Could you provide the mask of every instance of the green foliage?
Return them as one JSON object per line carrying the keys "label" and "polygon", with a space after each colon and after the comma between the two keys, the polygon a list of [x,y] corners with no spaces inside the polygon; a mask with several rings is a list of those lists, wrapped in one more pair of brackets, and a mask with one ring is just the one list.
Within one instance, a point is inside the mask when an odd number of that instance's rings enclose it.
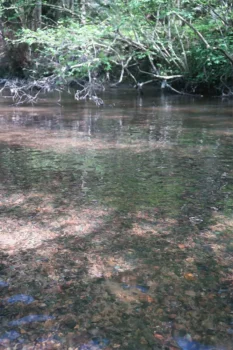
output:
{"label": "green foliage", "polygon": [[101,40],[105,32],[100,26],[91,25],[81,26],[72,20],[66,27],[61,20],[55,28],[40,29],[35,32],[28,29],[24,30],[19,33],[18,38],[13,42],[18,43],[24,42],[28,44],[34,52],[34,61],[32,73],[34,73],[40,76],[47,66],[45,73],[52,72],[62,78],[71,77],[81,78],[88,75],[88,72],[96,72],[100,69],[108,72],[111,68],[111,62],[104,50],[104,46],[100,51]]}
{"label": "green foliage", "polygon": [[210,84],[214,84],[218,82],[223,75],[227,73],[227,69],[228,63],[223,55],[219,52],[210,50],[202,46],[193,46],[188,53],[188,56],[190,64],[189,66],[190,68],[188,72],[187,71],[187,76],[191,81],[195,81],[195,83],[199,83],[206,82]]}
{"label": "green foliage", "polygon": [[48,0],[43,2],[36,0],[0,1],[0,11],[3,19],[8,21],[7,33],[14,29],[14,37],[7,36],[13,46],[26,43],[30,49],[30,68],[26,67],[28,75],[34,78],[54,74],[62,81],[73,78],[82,79],[91,79],[102,76],[107,73],[115,78],[122,72],[135,81],[139,79],[142,71],[145,78],[145,71],[149,79],[156,69],[156,75],[171,75],[178,74],[197,84],[221,85],[222,81],[229,82],[231,78],[231,56],[233,52],[233,34],[232,30],[233,16],[232,3],[203,0],[194,1],[180,0],[126,0],[72,1]]}

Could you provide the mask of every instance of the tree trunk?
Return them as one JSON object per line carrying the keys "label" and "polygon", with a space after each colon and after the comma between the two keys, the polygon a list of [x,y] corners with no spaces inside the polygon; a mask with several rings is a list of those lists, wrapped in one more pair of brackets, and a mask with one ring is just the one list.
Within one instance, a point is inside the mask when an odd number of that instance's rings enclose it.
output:
{"label": "tree trunk", "polygon": [[83,25],[87,24],[86,23],[86,0],[80,0],[80,23]]}
{"label": "tree trunk", "polygon": [[33,30],[35,30],[35,31],[39,28],[41,28],[41,24],[42,8],[42,0],[37,0],[36,3],[33,15]]}

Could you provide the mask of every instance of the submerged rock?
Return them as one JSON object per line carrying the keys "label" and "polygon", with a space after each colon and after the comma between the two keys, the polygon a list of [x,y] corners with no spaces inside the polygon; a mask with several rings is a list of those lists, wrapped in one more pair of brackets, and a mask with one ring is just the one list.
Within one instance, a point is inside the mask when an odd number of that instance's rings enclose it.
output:
{"label": "submerged rock", "polygon": [[14,321],[9,322],[8,326],[20,326],[28,323],[39,322],[44,322],[48,320],[52,320],[56,318],[54,316],[44,315],[30,315],[22,318],[18,319]]}

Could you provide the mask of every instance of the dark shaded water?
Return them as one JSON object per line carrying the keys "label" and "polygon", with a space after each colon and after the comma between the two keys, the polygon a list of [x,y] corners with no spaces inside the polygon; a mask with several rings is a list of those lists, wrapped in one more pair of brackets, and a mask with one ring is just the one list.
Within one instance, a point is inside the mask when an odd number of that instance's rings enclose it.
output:
{"label": "dark shaded water", "polygon": [[0,292],[2,300],[0,307],[0,348],[16,346],[20,349],[170,349],[196,350],[205,349],[233,349],[232,337],[233,333],[233,215],[233,105],[233,101],[187,99],[174,96],[153,96],[149,90],[147,97],[140,100],[129,90],[114,91],[105,94],[106,105],[99,109],[90,103],[77,104],[69,97],[64,97],[62,108],[55,104],[53,99],[43,101],[36,107],[12,108],[3,103],[0,112]]}

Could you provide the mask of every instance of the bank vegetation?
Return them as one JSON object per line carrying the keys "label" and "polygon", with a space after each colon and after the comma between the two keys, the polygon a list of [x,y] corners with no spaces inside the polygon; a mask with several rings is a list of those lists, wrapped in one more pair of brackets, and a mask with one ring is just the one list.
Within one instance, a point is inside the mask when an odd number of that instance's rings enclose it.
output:
{"label": "bank vegetation", "polygon": [[187,0],[81,0],[14,0],[6,1],[0,0],[1,61],[0,74],[1,91],[4,96],[10,95],[16,104],[36,102],[41,93],[53,90],[74,89],[76,100],[91,99],[99,106],[103,103],[98,92],[108,86],[113,87],[126,83],[137,89],[138,93],[142,93],[144,85],[152,84],[179,94],[233,96],[232,66],[233,62],[233,1]]}

